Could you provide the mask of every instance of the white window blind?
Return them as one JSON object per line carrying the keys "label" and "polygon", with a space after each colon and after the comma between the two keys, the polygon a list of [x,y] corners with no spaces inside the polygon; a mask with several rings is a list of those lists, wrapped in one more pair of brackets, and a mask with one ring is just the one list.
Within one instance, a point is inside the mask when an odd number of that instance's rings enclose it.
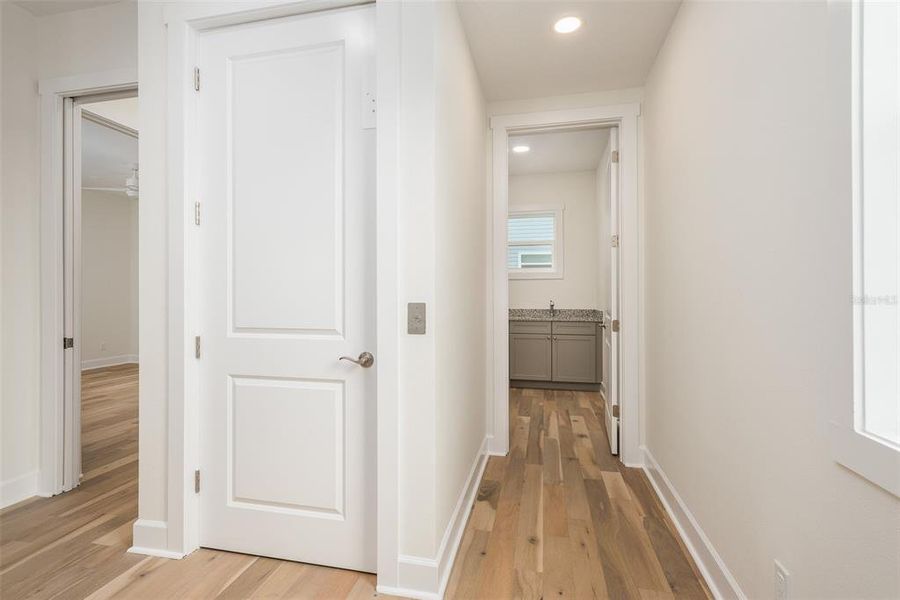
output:
{"label": "white window blind", "polygon": [[512,277],[530,277],[535,278],[557,276],[561,271],[561,225],[562,211],[554,209],[543,211],[539,210],[515,212],[510,213],[508,223],[507,267]]}

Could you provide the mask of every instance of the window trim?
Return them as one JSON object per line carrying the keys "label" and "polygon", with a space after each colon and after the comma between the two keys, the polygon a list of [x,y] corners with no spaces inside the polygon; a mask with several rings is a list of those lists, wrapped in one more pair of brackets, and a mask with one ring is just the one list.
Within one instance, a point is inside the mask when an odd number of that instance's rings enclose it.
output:
{"label": "window trim", "polygon": [[[564,278],[564,207],[559,205],[531,205],[510,207],[507,216],[507,229],[506,244],[507,252],[510,245],[508,231],[509,220],[513,217],[542,214],[554,214],[554,238],[551,244],[546,241],[534,242],[535,245],[553,245],[553,267],[549,268],[515,269],[510,269],[507,263],[507,271],[509,279],[520,279],[543,280],[560,279]],[[529,245],[528,241],[516,245]]]}
{"label": "window trim", "polygon": [[[831,452],[834,460],[896,496],[900,496],[900,447],[888,441],[870,434],[863,429],[863,388],[861,374],[864,368],[862,353],[863,347],[863,304],[853,301],[852,306],[852,334],[853,338],[852,369],[853,384],[851,395],[839,397],[833,408],[829,431]],[[851,105],[852,249],[852,298],[859,298],[863,295],[862,278],[862,140],[861,135],[862,49],[862,2],[854,3],[850,6],[851,74]]]}

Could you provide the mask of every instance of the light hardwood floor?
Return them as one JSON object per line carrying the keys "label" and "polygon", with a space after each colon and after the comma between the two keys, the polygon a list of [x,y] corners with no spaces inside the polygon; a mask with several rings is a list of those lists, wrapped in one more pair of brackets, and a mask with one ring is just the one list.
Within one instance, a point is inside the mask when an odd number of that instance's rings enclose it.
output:
{"label": "light hardwood floor", "polygon": [[374,597],[375,575],[203,549],[177,561],[125,553],[132,543],[131,526],[137,515],[137,368],[133,364],[84,372],[82,379],[83,481],[79,488],[51,499],[30,499],[0,511],[0,599],[9,600],[24,598],[117,598],[144,600],[179,598],[310,598],[333,599]]}
{"label": "light hardwood floor", "polygon": [[[622,467],[608,452],[596,394],[515,390],[511,395],[512,440],[509,457],[491,457],[468,523],[446,597],[478,599],[571,597],[584,598],[708,598],[708,593],[642,473]],[[5,600],[24,598],[120,598],[142,600],[178,598],[313,598],[332,599],[376,597],[374,575],[203,549],[179,561],[128,554],[132,525],[137,513],[137,368],[127,364],[83,373],[83,484],[74,491],[49,499],[32,499],[0,511],[0,596]]]}
{"label": "light hardwood floor", "polygon": [[447,598],[603,598],[618,599],[711,598],[708,590],[642,470],[625,467],[610,453],[604,425],[601,399],[598,393],[512,389],[510,396],[510,453],[505,457],[490,457],[448,586]]}

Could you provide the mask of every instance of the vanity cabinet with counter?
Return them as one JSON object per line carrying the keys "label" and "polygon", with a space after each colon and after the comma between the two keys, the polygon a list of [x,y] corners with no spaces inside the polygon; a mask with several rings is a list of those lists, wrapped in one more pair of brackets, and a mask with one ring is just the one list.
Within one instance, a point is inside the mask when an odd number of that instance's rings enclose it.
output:
{"label": "vanity cabinet with counter", "polygon": [[602,316],[598,321],[559,321],[511,320],[509,324],[509,375],[511,381],[551,383],[555,384],[589,384],[595,386],[601,383]]}

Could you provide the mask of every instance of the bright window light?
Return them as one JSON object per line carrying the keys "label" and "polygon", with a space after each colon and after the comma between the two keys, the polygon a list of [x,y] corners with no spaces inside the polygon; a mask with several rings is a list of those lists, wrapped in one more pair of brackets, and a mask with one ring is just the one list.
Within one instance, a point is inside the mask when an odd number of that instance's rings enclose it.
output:
{"label": "bright window light", "polygon": [[526,145],[517,145],[512,147],[512,151],[516,153],[525,153],[530,151],[530,147]]}

